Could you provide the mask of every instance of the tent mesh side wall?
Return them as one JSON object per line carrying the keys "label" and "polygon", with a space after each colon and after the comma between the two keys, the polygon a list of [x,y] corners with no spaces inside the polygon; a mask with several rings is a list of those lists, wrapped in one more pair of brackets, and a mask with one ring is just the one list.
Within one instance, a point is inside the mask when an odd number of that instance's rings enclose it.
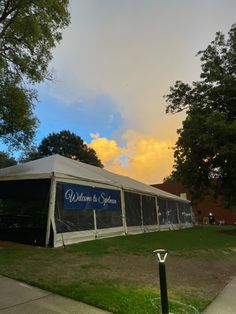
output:
{"label": "tent mesh side wall", "polygon": [[124,193],[125,200],[125,204],[126,222],[127,226],[141,226],[142,224],[141,208],[140,195],[135,193],[127,192]]}
{"label": "tent mesh side wall", "polygon": [[160,225],[170,225],[168,226],[179,224],[191,224],[192,222],[192,214],[191,207],[190,203],[178,201],[167,199],[162,198],[158,198],[159,216],[159,221]]}
{"label": "tent mesh side wall", "polygon": [[22,243],[43,246],[45,245],[46,229],[48,213],[50,186],[50,180],[46,179],[42,180],[28,180],[6,181],[0,181],[0,239],[3,240],[13,241]]}
{"label": "tent mesh side wall", "polygon": [[150,225],[156,225],[157,223],[157,214],[156,210],[155,197],[144,195],[142,195],[142,207],[143,221],[143,225],[147,226]]}
{"label": "tent mesh side wall", "polygon": [[192,223],[192,213],[190,205],[186,203],[179,203],[179,215],[180,223],[184,224],[188,224]]}
{"label": "tent mesh side wall", "polygon": [[[41,246],[45,244],[51,180],[49,179],[0,181],[0,239]],[[115,227],[123,227],[121,204],[121,195],[119,190],[115,190],[62,182],[56,182],[56,196],[54,216],[55,219],[56,233],[67,233],[75,231],[90,231],[106,229],[109,233]],[[184,201],[132,192],[124,190],[125,216],[127,227],[138,227],[140,232],[149,231],[149,226],[154,226],[158,227],[158,221],[161,227],[179,225],[186,226],[192,223],[192,214],[190,204]],[[69,195],[71,203],[65,198],[66,189],[72,190],[74,194]],[[73,197],[86,201],[73,202]],[[157,219],[156,197],[158,205],[158,219]],[[104,202],[98,202],[101,195]],[[52,236],[52,229],[50,233]]]}
{"label": "tent mesh side wall", "polygon": [[[81,231],[110,228],[117,227],[122,227],[121,201],[120,192],[116,191],[120,195],[117,195],[117,202],[118,206],[115,210],[110,208],[96,208],[96,204],[91,201],[97,190],[99,190],[99,193],[106,191],[106,189],[97,188],[74,184],[68,185],[69,184],[57,181],[55,214],[56,230],[57,233],[63,233],[77,231]],[[157,211],[156,204],[156,197],[154,196],[136,193],[124,190],[125,214],[126,224],[128,228],[131,227],[139,227],[141,232],[149,230],[149,226],[154,226],[158,227]],[[159,224],[170,227],[182,224],[191,223],[191,208],[189,203],[171,199],[158,198],[159,216]],[[75,204],[69,204],[69,208],[66,208],[65,194],[70,186],[74,190],[74,196],[70,195],[70,198],[75,197]],[[81,208],[81,199],[86,196],[91,199],[85,202]],[[84,195],[83,193],[84,189],[87,189]],[[110,194],[112,190],[107,189]]]}
{"label": "tent mesh side wall", "polygon": [[[122,218],[121,209],[120,192],[116,191],[117,196],[116,200],[117,202],[115,208],[110,208],[104,205],[98,206],[95,202],[91,202],[94,200],[94,196],[98,190],[98,188],[89,187],[75,184],[69,185],[76,190],[74,196],[81,200],[83,196],[81,190],[82,192],[85,188],[88,194],[89,193],[87,201],[84,201],[82,207],[77,207],[76,202],[67,208],[65,202],[65,190],[68,185],[64,183],[59,182],[57,183],[56,194],[55,219],[57,233],[62,233],[74,231],[93,230],[95,229],[95,223],[97,229],[111,228],[113,227],[122,226]],[[111,191],[107,189],[99,189],[99,192],[103,193],[107,193]]]}
{"label": "tent mesh side wall", "polygon": [[134,193],[125,191],[124,195],[125,197],[125,202],[126,222],[128,227],[133,226],[140,226],[157,225],[157,217],[156,212],[155,197],[151,196]]}

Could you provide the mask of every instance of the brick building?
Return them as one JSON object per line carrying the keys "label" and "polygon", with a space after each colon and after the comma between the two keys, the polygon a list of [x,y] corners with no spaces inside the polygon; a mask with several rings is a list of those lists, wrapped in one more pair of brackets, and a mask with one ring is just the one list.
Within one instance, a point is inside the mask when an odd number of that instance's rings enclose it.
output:
{"label": "brick building", "polygon": [[[196,221],[199,223],[206,223],[209,213],[213,214],[215,218],[215,223],[219,223],[223,222],[227,224],[236,224],[236,213],[228,209],[224,208],[220,201],[214,200],[214,198],[210,196],[206,196],[201,200],[192,204],[192,208],[195,216]],[[180,183],[164,183],[160,184],[156,184],[152,185],[152,186],[165,191],[179,196],[186,195],[187,199],[191,201],[191,195],[189,191]]]}

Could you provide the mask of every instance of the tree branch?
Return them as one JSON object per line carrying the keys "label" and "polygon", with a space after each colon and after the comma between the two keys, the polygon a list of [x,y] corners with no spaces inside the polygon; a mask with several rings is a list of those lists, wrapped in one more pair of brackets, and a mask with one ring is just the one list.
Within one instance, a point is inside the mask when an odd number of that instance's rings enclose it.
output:
{"label": "tree branch", "polygon": [[17,9],[17,6],[13,7],[10,9],[9,10],[10,4],[11,1],[9,0],[7,0],[5,4],[5,7],[3,12],[0,18],[0,23],[2,23],[11,13]]}
{"label": "tree branch", "polygon": [[9,26],[10,26],[18,14],[18,10],[17,10],[11,19],[9,19],[8,23],[6,23],[2,30],[0,34],[0,39],[3,38],[4,35]]}

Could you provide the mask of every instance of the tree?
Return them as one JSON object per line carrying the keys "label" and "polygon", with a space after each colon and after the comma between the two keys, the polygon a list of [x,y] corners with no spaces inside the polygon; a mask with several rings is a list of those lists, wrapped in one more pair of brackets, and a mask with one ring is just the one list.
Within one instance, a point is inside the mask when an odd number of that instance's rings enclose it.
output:
{"label": "tree", "polygon": [[0,168],[3,168],[11,166],[16,165],[17,162],[16,161],[14,158],[10,157],[8,153],[1,151],[0,152]]}
{"label": "tree", "polygon": [[29,152],[26,156],[25,160],[32,160],[48,156],[55,154],[59,154],[66,157],[96,166],[103,167],[102,163],[97,156],[95,150],[88,147],[86,143],[81,139],[81,137],[67,130],[64,130],[58,133],[52,133],[43,139],[37,148],[33,151]]}
{"label": "tree", "polygon": [[20,77],[24,77],[34,83],[43,81],[48,75],[47,65],[52,58],[51,51],[62,38],[61,30],[69,24],[70,18],[68,7],[69,0],[2,0],[0,3],[0,65],[6,67],[12,72],[17,73]]}
{"label": "tree", "polygon": [[37,118],[33,114],[33,101],[36,96],[34,91],[32,90],[20,87],[16,78],[16,77],[8,75],[4,75],[4,70],[0,71],[0,137],[2,141],[6,144],[11,143],[12,148],[20,148],[22,145],[25,146],[29,145],[31,140],[33,137],[36,129],[37,123]]}
{"label": "tree", "polygon": [[175,172],[172,172],[169,176],[165,177],[164,176],[163,183],[174,183],[178,182],[178,180],[175,176]]}
{"label": "tree", "polygon": [[210,43],[206,49],[198,53],[201,57],[201,67],[202,71],[199,81],[193,82],[191,86],[180,81],[176,81],[175,85],[170,88],[170,92],[166,97],[168,103],[166,112],[175,113],[186,110],[186,118],[183,122],[182,128],[177,131],[179,136],[174,149],[175,169],[172,175],[195,192],[193,196],[199,197],[205,193],[208,189],[213,189],[216,195],[222,194],[229,206],[236,202],[235,194],[236,184],[236,100],[236,25],[232,25],[227,37],[220,32],[216,33],[215,39]]}
{"label": "tree", "polygon": [[48,64],[52,57],[52,50],[61,39],[61,30],[69,24],[70,18],[68,10],[68,4],[69,0],[1,0],[0,3],[0,137],[6,144],[11,144],[15,147],[21,144],[28,144],[34,135],[37,124],[37,120],[33,115],[33,111],[34,107],[33,102],[36,98],[36,92],[25,87],[28,83],[32,84],[40,82],[48,78],[52,80],[52,76],[48,70]]}

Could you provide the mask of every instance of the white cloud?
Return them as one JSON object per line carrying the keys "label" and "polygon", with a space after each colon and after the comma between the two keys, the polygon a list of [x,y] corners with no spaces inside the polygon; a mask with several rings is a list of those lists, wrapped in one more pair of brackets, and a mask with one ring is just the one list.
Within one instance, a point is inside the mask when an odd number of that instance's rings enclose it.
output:
{"label": "white cloud", "polygon": [[[55,50],[54,59],[52,65],[56,70],[60,82],[51,91],[58,99],[68,104],[75,102],[79,107],[79,101],[98,95],[107,95],[116,105],[121,114],[124,121],[123,129],[117,131],[114,143],[107,140],[106,145],[113,145],[111,151],[106,152],[105,161],[112,152],[119,154],[125,153],[117,144],[124,133],[128,130],[134,132],[123,138],[126,149],[133,153],[132,157],[128,154],[130,174],[133,170],[140,177],[141,167],[145,167],[142,156],[149,159],[152,166],[155,162],[154,153],[160,162],[156,164],[156,171],[162,171],[159,166],[162,156],[159,151],[164,151],[166,156],[172,154],[167,148],[169,144],[173,145],[176,137],[176,129],[180,127],[184,115],[170,116],[165,115],[165,102],[162,96],[168,92],[169,88],[178,79],[190,82],[198,79],[200,68],[199,60],[194,56],[198,50],[203,49],[214,37],[215,32],[219,30],[226,32],[235,21],[236,1],[204,0],[195,1],[183,0],[176,1],[162,0],[73,0],[71,4],[72,20],[71,26],[64,32],[62,44]],[[134,141],[140,141],[148,147],[148,156],[142,151],[140,156],[141,147]],[[114,123],[113,116],[107,119],[107,125]],[[102,144],[101,138],[93,137],[95,142]],[[170,172],[172,159],[167,157]],[[121,160],[116,158],[117,165],[122,165]],[[154,150],[152,154],[149,143]]]}

